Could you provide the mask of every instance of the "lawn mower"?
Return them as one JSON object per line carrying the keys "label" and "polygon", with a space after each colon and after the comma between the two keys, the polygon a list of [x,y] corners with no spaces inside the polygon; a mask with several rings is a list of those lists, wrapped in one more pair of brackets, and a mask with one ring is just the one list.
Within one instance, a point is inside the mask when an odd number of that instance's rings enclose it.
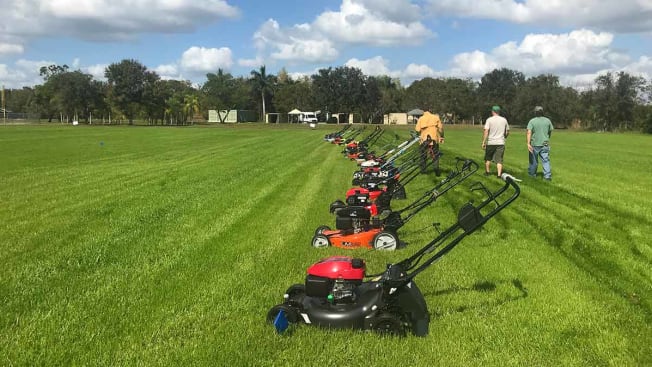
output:
{"label": "lawn mower", "polygon": [[369,154],[369,153],[356,159],[362,168],[368,168],[391,164],[408,151],[410,147],[419,141],[419,136],[415,132],[411,132],[411,137],[396,147],[388,150],[380,155],[377,156],[373,153]]}
{"label": "lawn mower", "polygon": [[363,170],[355,172],[353,177],[352,184],[357,186],[350,189],[346,192],[345,202],[338,200],[334,201],[330,206],[331,214],[336,209],[346,205],[353,206],[372,206],[371,215],[373,216],[377,215],[375,207],[388,206],[389,202],[384,205],[376,205],[378,198],[383,197],[387,200],[396,199],[406,199],[406,195],[405,186],[421,173],[419,164],[420,158],[417,154],[416,156],[406,159],[400,167],[388,166],[381,170],[377,168],[372,169],[366,168]]}
{"label": "lawn mower", "polygon": [[[382,136],[384,137],[379,137],[371,143],[364,146],[359,146],[357,154],[353,158],[356,162],[359,165],[368,160],[382,159],[388,152],[393,151],[397,148],[395,143],[401,140],[398,134],[394,133],[393,137],[389,137],[390,141],[387,141],[387,139],[383,140],[387,135]],[[376,149],[380,149],[384,150],[384,153],[378,155],[375,150],[371,150],[372,146]]]}
{"label": "lawn mower", "polygon": [[325,141],[332,142],[336,137],[340,137],[353,125],[347,124],[341,130],[327,134],[325,134],[324,139]]}
{"label": "lawn mower", "polygon": [[366,125],[357,129],[355,129],[347,130],[345,133],[338,137],[335,137],[333,141],[330,143],[338,145],[344,145],[352,141],[366,129]]}
{"label": "lawn mower", "polygon": [[319,226],[316,230],[311,242],[312,246],[318,248],[331,246],[343,248],[357,248],[361,247],[379,250],[395,250],[400,244],[397,231],[418,213],[430,205],[447,192],[473,174],[479,167],[474,161],[458,158],[462,168],[451,171],[448,176],[421,197],[402,209],[394,211],[390,210],[388,205],[382,209],[379,216],[372,216],[372,209],[364,206],[347,206],[334,210],[336,217],[336,229],[331,229],[327,226]]}
{"label": "lawn mower", "polygon": [[422,172],[421,167],[421,162],[425,153],[423,150],[418,149],[412,151],[406,155],[398,167],[395,160],[381,166],[364,167],[353,173],[352,185],[359,186],[348,191],[346,199],[348,204],[351,197],[356,197],[365,192],[369,194],[371,201],[375,201],[376,197],[382,193],[389,191],[395,199],[406,199],[405,186]]}
{"label": "lawn mower", "polygon": [[[283,303],[274,306],[268,311],[266,319],[276,327],[277,332],[283,332],[291,324],[303,323],[327,328],[369,330],[391,335],[405,336],[408,331],[417,336],[426,336],[429,331],[430,316],[425,298],[413,279],[444,256],[462,241],[514,201],[520,194],[519,186],[511,175],[503,174],[504,185],[493,193],[480,182],[473,184],[470,189],[484,191],[486,198],[475,207],[471,201],[459,209],[456,222],[413,255],[397,263],[387,265],[384,272],[374,275],[366,275],[366,264],[363,259],[340,256],[327,257],[308,267],[304,284],[295,284],[286,290]],[[503,200],[509,191],[513,191],[512,195]]]}
{"label": "lawn mower", "polygon": [[360,153],[368,150],[369,146],[375,143],[386,131],[380,128],[381,127],[376,127],[372,133],[367,136],[363,139],[358,141],[352,141],[346,144],[345,148],[343,151],[347,158],[353,160],[357,159]]}

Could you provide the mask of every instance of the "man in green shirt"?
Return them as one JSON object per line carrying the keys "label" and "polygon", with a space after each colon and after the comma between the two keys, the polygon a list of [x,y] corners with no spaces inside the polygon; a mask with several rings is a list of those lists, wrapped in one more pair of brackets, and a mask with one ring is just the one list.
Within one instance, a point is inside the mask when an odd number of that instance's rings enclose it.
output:
{"label": "man in green shirt", "polygon": [[537,105],[534,110],[536,116],[530,120],[527,126],[527,130],[526,137],[529,154],[529,161],[528,174],[532,177],[536,177],[539,161],[540,158],[542,166],[544,180],[551,181],[551,169],[549,153],[550,151],[550,136],[554,128],[551,121],[547,117],[543,116],[543,108]]}

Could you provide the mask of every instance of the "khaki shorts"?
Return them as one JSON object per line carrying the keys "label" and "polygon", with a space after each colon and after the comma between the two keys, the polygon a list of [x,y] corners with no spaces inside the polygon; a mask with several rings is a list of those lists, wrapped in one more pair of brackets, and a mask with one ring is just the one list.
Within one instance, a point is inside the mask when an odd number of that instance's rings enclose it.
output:
{"label": "khaki shorts", "polygon": [[502,164],[503,162],[503,158],[505,149],[505,145],[487,145],[485,151],[485,158],[484,156],[485,161],[492,161],[498,164],[498,163]]}

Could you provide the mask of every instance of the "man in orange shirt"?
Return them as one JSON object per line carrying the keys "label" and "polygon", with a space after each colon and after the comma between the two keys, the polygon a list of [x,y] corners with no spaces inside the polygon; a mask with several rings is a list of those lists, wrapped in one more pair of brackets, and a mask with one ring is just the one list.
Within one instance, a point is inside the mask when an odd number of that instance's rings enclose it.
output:
{"label": "man in orange shirt", "polygon": [[439,144],[444,142],[444,131],[442,122],[438,114],[432,114],[428,109],[418,120],[414,130],[420,134],[421,148],[421,171],[425,173],[427,165],[427,156],[430,156],[433,161],[433,165],[437,176],[441,174],[439,166]]}

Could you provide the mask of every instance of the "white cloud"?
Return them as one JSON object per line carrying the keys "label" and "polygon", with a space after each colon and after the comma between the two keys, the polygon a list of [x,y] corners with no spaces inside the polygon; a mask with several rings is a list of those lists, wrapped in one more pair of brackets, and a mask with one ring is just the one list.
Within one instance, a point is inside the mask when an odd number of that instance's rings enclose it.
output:
{"label": "white cloud", "polygon": [[636,61],[624,67],[622,70],[632,74],[639,75],[647,79],[652,78],[652,57],[648,56],[642,56]]}
{"label": "white cloud", "polygon": [[376,76],[381,75],[388,75],[391,73],[388,67],[388,61],[381,56],[377,56],[366,60],[360,60],[355,58],[348,60],[345,64],[345,66],[361,69],[360,70],[366,75]]}
{"label": "white cloud", "polygon": [[441,16],[448,15],[463,18],[471,18],[490,19],[525,24],[536,24],[580,28],[584,27],[615,32],[647,32],[652,31],[652,0],[567,0],[563,1],[555,0],[430,0],[430,10],[434,15]]}
{"label": "white cloud", "polygon": [[[314,23],[314,28],[331,38],[341,42],[353,44],[366,44],[383,46],[396,45],[419,45],[425,40],[435,35],[420,22],[416,20],[419,14],[419,7],[403,0],[392,4],[386,1],[367,1],[343,0],[339,12],[327,11],[318,16]],[[398,17],[391,13],[391,9],[402,8],[406,18]]]}
{"label": "white cloud", "polygon": [[287,61],[291,63],[296,62],[330,62],[335,60],[339,55],[332,42],[314,31],[310,25],[304,24],[296,25],[292,28],[282,29],[276,20],[270,19],[262,24],[254,35],[254,41],[259,54],[256,60],[263,60],[267,54],[273,59]]}
{"label": "white cloud", "polygon": [[390,69],[388,60],[380,56],[376,56],[371,58],[363,60],[357,59],[350,59],[345,64],[346,66],[359,68],[365,75],[376,76],[386,75],[395,78],[400,78],[402,85],[407,86],[415,80],[422,79],[428,77],[438,77],[447,76],[446,72],[436,71],[430,66],[423,64],[410,63],[403,69]]}
{"label": "white cloud", "polygon": [[478,77],[498,67],[498,63],[492,60],[491,56],[483,52],[476,50],[477,51],[467,52],[455,55],[452,62],[454,66],[452,70],[452,74],[457,75],[465,75]]}
{"label": "white cloud", "polygon": [[116,40],[136,38],[139,34],[151,32],[168,33],[188,32],[200,25],[212,23],[222,19],[239,17],[239,9],[230,5],[224,0],[40,0],[3,0],[3,12],[1,30],[4,38],[18,39],[22,45],[33,38],[52,35],[73,37],[89,40]]}
{"label": "white cloud", "polygon": [[181,79],[180,72],[179,74],[178,66],[175,64],[164,64],[156,67],[152,70],[155,72],[163,79],[165,80],[170,79]]}
{"label": "white cloud", "polygon": [[0,80],[5,86],[5,88],[21,88],[25,86],[31,87],[43,83],[43,78],[39,74],[41,66],[49,66],[57,63],[50,61],[34,61],[22,59],[18,59],[13,65],[0,64]]}
{"label": "white cloud", "polygon": [[226,47],[218,48],[208,48],[193,46],[185,51],[181,57],[180,66],[183,70],[193,74],[200,74],[208,72],[215,72],[219,69],[223,69],[227,70],[231,68],[233,64],[232,53],[230,49]]}
{"label": "white cloud", "polygon": [[428,77],[434,77],[443,76],[443,72],[437,72],[429,66],[424,64],[418,64],[410,63],[401,74],[403,79],[410,79],[414,80],[423,78]]}
{"label": "white cloud", "polygon": [[336,60],[342,48],[353,45],[392,46],[418,45],[436,35],[419,21],[421,14],[420,8],[407,0],[343,0],[339,11],[326,11],[317,16],[314,22],[298,24],[290,27],[281,27],[276,20],[270,19],[261,25],[253,37],[259,59],[282,60],[291,63],[324,63]]}
{"label": "white cloud", "polygon": [[583,29],[561,34],[529,34],[520,43],[514,42],[507,42],[486,53],[478,50],[459,54],[454,57],[452,63],[452,71],[456,74],[478,77],[498,67],[505,67],[520,71],[528,75],[534,75],[544,73],[551,73],[559,75],[568,74],[585,74],[626,64],[629,60],[627,56],[617,51],[612,48],[613,35],[605,32],[598,33]]}
{"label": "white cloud", "polygon": [[257,58],[249,59],[239,59],[238,61],[238,65],[244,67],[257,68],[264,64],[264,61],[259,57],[255,57]]}
{"label": "white cloud", "polygon": [[90,66],[84,67],[83,66],[81,70],[85,73],[92,75],[95,80],[102,81],[106,81],[105,72],[106,68],[110,65],[108,64],[96,64]]}
{"label": "white cloud", "polygon": [[24,47],[20,44],[4,43],[0,43],[0,55],[21,54],[24,52]]}
{"label": "white cloud", "polygon": [[339,54],[330,41],[324,39],[322,40],[306,40],[292,39],[293,42],[289,43],[281,43],[277,44],[277,51],[271,53],[271,57],[277,60],[291,61],[300,60],[307,62],[327,62],[334,61]]}

